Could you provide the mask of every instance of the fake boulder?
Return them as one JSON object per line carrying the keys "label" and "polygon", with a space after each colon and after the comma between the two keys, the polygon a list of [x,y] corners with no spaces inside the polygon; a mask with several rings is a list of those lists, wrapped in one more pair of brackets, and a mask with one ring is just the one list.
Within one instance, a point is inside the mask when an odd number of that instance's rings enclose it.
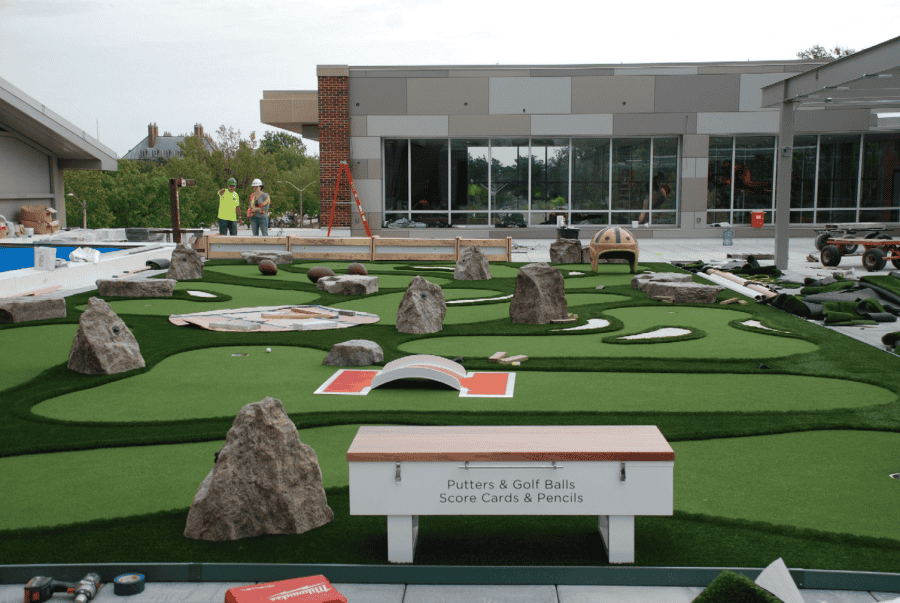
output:
{"label": "fake boulder", "polygon": [[513,297],[510,304],[510,318],[513,323],[522,324],[548,324],[553,320],[568,319],[567,306],[564,284],[564,279],[560,270],[545,263],[533,263],[522,267],[518,272]]}
{"label": "fake boulder", "polygon": [[446,305],[442,289],[438,286],[417,275],[411,282],[400,303],[397,314],[396,327],[399,332],[415,334],[435,333],[441,330],[446,311]]}
{"label": "fake boulder", "polygon": [[0,299],[0,323],[16,323],[57,318],[64,318],[66,314],[66,306],[64,297],[18,297],[14,298]]}
{"label": "fake boulder", "polygon": [[311,267],[307,272],[307,278],[313,283],[317,283],[319,279],[325,276],[335,276],[335,272],[330,268],[322,266]]}
{"label": "fake boulder", "polygon": [[114,374],[145,367],[145,363],[136,340],[128,328],[105,301],[96,297],[90,297],[85,311],[79,319],[79,325],[70,352],[68,368],[74,371],[86,374]]}
{"label": "fake boulder", "polygon": [[317,289],[325,291],[329,293],[341,295],[363,295],[378,292],[378,276],[348,275],[338,275],[336,276],[323,276],[316,283]]}
{"label": "fake boulder", "polygon": [[96,283],[99,295],[103,297],[127,297],[132,298],[155,297],[171,297],[177,280],[171,279],[152,279],[134,279],[130,280],[116,279],[98,279]]}
{"label": "fake boulder", "polygon": [[268,260],[277,265],[286,264],[291,264],[293,261],[293,257],[290,251],[249,251],[241,253],[241,258],[245,260],[249,264],[259,265],[263,261]]}
{"label": "fake boulder", "polygon": [[489,280],[492,278],[488,261],[483,253],[477,246],[465,247],[454,267],[454,278],[457,280]]}
{"label": "fake boulder", "polygon": [[273,261],[269,260],[263,260],[258,263],[258,268],[263,275],[272,276],[277,275],[278,270],[277,266]]}
{"label": "fake boulder", "polygon": [[580,241],[576,239],[558,239],[551,244],[550,249],[550,259],[553,264],[581,264],[583,259],[582,247]]}
{"label": "fake boulder", "polygon": [[198,252],[191,248],[179,243],[173,252],[165,278],[179,281],[201,279],[203,276],[203,262],[201,257]]}
{"label": "fake boulder", "polygon": [[382,348],[376,342],[362,339],[355,339],[335,344],[323,361],[323,365],[336,366],[370,366],[383,361],[384,357]]}
{"label": "fake boulder", "polygon": [[268,534],[300,534],[331,522],[335,513],[328,507],[317,456],[313,449],[300,441],[296,427],[287,415],[280,400],[268,396],[261,401],[248,404],[241,409],[227,435],[225,445],[217,454],[214,467],[201,484],[189,510],[184,536],[193,539],[215,541],[234,540]]}
{"label": "fake boulder", "polygon": [[656,281],[651,280],[645,284],[642,290],[646,292],[649,298],[658,301],[670,301],[674,303],[702,303],[706,304],[715,303],[720,292],[724,291],[725,287],[689,282],[678,282]]}

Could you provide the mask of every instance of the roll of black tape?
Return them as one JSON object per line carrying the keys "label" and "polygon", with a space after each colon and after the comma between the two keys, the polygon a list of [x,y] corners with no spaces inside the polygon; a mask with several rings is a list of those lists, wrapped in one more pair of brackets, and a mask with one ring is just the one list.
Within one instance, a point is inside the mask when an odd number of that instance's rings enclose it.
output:
{"label": "roll of black tape", "polygon": [[145,585],[145,576],[142,574],[133,573],[131,574],[125,574],[118,576],[114,579],[114,595],[127,596],[138,594],[144,591]]}

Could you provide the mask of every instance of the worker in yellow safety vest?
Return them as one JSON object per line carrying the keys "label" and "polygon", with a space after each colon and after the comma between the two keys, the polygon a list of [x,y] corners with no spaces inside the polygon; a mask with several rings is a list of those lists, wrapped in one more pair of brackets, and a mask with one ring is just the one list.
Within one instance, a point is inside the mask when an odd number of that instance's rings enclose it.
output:
{"label": "worker in yellow safety vest", "polygon": [[237,236],[237,226],[239,221],[243,222],[240,217],[240,212],[239,195],[235,190],[237,182],[235,178],[230,178],[227,183],[227,188],[220,189],[218,193],[219,197],[219,207],[218,214],[219,234],[224,235],[229,234],[233,236]]}

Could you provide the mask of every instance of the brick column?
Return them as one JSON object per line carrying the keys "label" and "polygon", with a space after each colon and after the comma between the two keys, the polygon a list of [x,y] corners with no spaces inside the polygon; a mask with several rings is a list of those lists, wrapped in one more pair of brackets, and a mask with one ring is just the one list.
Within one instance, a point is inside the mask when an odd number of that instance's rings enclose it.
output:
{"label": "brick column", "polygon": [[[350,163],[350,127],[347,68],[320,67],[318,71],[318,94],[320,173],[321,224],[326,224],[329,219],[334,198],[335,185],[341,160]],[[342,177],[333,223],[334,227],[349,228],[352,198],[346,173]]]}

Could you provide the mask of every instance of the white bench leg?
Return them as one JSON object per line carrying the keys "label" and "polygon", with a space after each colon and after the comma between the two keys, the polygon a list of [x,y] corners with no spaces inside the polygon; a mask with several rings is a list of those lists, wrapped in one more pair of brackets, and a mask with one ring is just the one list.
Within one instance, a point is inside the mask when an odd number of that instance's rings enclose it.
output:
{"label": "white bench leg", "polygon": [[634,549],[634,516],[599,516],[598,526],[610,563],[634,563],[635,558]]}
{"label": "white bench leg", "polygon": [[419,516],[387,516],[388,556],[388,561],[392,563],[412,563],[418,535],[419,521]]}

